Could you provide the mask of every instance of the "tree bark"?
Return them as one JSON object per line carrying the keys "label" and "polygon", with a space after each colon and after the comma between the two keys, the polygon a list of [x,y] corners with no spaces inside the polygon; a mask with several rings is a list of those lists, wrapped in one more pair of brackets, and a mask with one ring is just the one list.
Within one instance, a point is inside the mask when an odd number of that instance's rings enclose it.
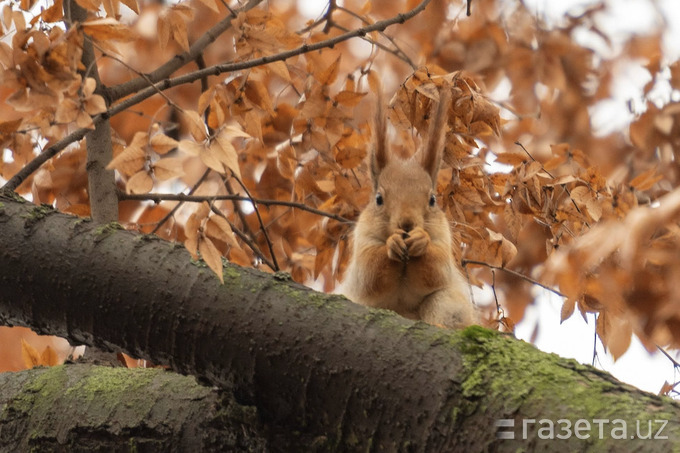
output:
{"label": "tree bark", "polygon": [[[6,195],[0,198],[0,323],[28,325],[39,332],[63,336],[75,342],[121,348],[132,355],[168,365],[180,373],[191,374],[230,393],[238,404],[257,408],[258,418],[267,428],[267,451],[515,451],[519,449],[554,451],[672,451],[680,435],[680,405],[671,400],[642,392],[619,382],[605,372],[542,352],[525,343],[478,326],[455,332],[400,318],[394,313],[357,306],[339,296],[321,294],[293,282],[285,274],[268,274],[227,264],[223,286],[203,263],[192,262],[183,246],[125,231],[115,224],[102,225],[42,208]],[[662,419],[671,421],[659,433],[668,439],[645,440],[631,437],[645,434],[648,420],[657,434]],[[612,433],[614,419],[627,422],[626,440],[618,440]],[[575,436],[577,420],[586,420],[591,426],[586,439]],[[495,426],[499,418],[514,423],[515,429]],[[542,419],[553,421],[553,440],[541,439],[551,434]],[[497,432],[514,435],[515,439],[497,439]],[[525,436],[522,428],[524,419],[536,420],[528,423]]]}
{"label": "tree bark", "polygon": [[[95,125],[94,130],[88,133],[86,137],[87,154],[88,194],[90,199],[91,217],[98,222],[109,222],[118,220],[118,202],[114,171],[105,168],[113,157],[113,147],[111,133],[110,120],[107,118]],[[97,86],[94,92],[105,99],[108,108],[111,99],[102,84],[91,38],[85,34],[83,46],[82,62],[84,69],[79,71],[84,81],[87,76],[95,79]],[[64,5],[64,11],[70,26],[87,21],[87,11],[74,0],[65,0]]]}
{"label": "tree bark", "polygon": [[135,369],[115,368],[78,364],[71,364],[48,368],[37,368],[21,372],[0,374],[0,450],[18,452],[36,451],[45,452],[67,451],[72,452],[153,451],[163,452],[182,451],[242,451],[246,452],[265,451],[266,443],[254,409],[240,406],[223,398],[219,391],[199,385],[194,379],[159,369]]}

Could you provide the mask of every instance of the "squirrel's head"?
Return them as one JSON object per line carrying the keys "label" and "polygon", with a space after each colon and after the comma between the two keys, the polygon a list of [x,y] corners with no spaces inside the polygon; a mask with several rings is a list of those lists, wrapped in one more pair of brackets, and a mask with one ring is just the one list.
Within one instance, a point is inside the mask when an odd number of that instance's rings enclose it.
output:
{"label": "squirrel's head", "polygon": [[373,147],[370,158],[370,167],[373,186],[373,196],[369,208],[383,224],[384,232],[387,236],[398,230],[403,230],[407,233],[415,227],[421,227],[428,230],[427,226],[434,216],[442,215],[436,199],[436,183],[443,152],[447,118],[447,114],[451,97],[449,90],[443,90],[440,94],[440,100],[430,124],[429,133],[425,146],[409,159],[403,159],[390,153],[386,137],[386,119],[379,100],[377,112]]}

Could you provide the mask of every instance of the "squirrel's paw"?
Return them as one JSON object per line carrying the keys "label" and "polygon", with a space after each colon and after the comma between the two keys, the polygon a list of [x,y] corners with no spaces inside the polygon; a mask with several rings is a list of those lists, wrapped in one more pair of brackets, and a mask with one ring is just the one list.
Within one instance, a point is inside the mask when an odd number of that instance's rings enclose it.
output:
{"label": "squirrel's paw", "polygon": [[429,234],[421,227],[417,227],[409,232],[408,236],[405,240],[405,244],[407,248],[407,253],[409,257],[417,257],[423,255],[431,241]]}
{"label": "squirrel's paw", "polygon": [[408,260],[409,254],[407,250],[407,246],[405,241],[409,239],[405,232],[401,230],[397,230],[397,231],[389,237],[386,242],[388,258],[395,261],[404,261]]}

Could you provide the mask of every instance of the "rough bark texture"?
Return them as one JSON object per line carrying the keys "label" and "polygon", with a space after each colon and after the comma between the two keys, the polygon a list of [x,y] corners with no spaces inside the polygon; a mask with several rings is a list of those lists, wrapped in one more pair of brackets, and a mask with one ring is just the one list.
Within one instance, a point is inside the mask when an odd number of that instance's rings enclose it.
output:
{"label": "rough bark texture", "polygon": [[[93,219],[100,222],[118,221],[118,202],[114,171],[106,169],[107,164],[113,159],[113,149],[110,122],[108,118],[97,124],[92,132],[88,133],[86,137],[87,155],[88,193],[90,200],[91,214]],[[96,80],[97,86],[95,93],[104,97],[108,106],[110,102],[100,79],[92,42],[89,36],[85,35],[83,47],[83,54],[81,59],[84,69],[80,73],[83,78],[91,77]],[[85,21],[88,15],[87,11],[74,0],[67,0],[64,4],[65,15],[69,20],[71,26]]]}
{"label": "rough bark texture", "polygon": [[258,431],[259,425],[254,409],[223,402],[219,392],[200,385],[194,379],[158,369],[135,369],[115,368],[77,364],[71,364],[50,368],[38,368],[17,373],[0,373],[0,450],[10,452],[92,452],[137,451],[171,452],[176,451],[265,451],[265,437]]}
{"label": "rough bark texture", "polygon": [[[115,224],[100,225],[7,197],[0,197],[0,322],[29,325],[40,332],[60,335],[77,342],[121,348],[131,354],[164,364],[231,392],[238,404],[257,407],[259,420],[267,427],[268,451],[509,451],[541,449],[547,451],[672,451],[680,435],[680,406],[673,401],[638,391],[595,369],[539,351],[520,341],[475,326],[458,333],[407,320],[387,311],[366,309],[337,296],[320,294],[288,280],[285,275],[271,275],[226,264],[224,285],[201,263],[192,262],[182,246],[121,230]],[[589,439],[542,440],[536,423],[522,439],[522,418],[560,420],[623,419],[629,424],[627,438],[634,434],[635,420],[671,420],[662,432],[669,440],[617,440],[608,435],[612,427],[605,424],[603,440],[591,429]],[[498,440],[496,419],[514,419],[515,440]]]}

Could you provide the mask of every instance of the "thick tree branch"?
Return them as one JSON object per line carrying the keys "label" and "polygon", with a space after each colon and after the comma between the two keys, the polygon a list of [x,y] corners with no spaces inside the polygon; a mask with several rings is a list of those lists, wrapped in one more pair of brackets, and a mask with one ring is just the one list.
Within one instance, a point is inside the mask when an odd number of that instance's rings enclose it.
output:
{"label": "thick tree branch", "polygon": [[182,451],[248,452],[265,450],[266,439],[260,430],[255,409],[241,406],[221,395],[219,391],[199,385],[193,378],[182,376],[159,369],[135,369],[113,368],[80,364],[70,364],[51,368],[37,368],[17,373],[0,373],[0,448],[5,452],[52,451],[85,452],[102,451],[142,451],[159,452]]}
{"label": "thick tree branch", "polygon": [[[202,263],[192,263],[184,247],[59,213],[8,196],[0,197],[0,279],[0,323],[30,325],[41,333],[57,334],[78,342],[113,347],[193,375],[233,393],[239,405],[256,406],[260,420],[272,431],[274,451],[328,450],[337,451],[514,451],[531,448],[546,451],[599,451],[616,449],[622,441],[609,437],[598,440],[596,426],[587,443],[575,436],[562,440],[541,440],[536,425],[522,438],[522,420],[625,420],[632,435],[637,421],[670,420],[663,433],[665,440],[629,439],[625,446],[632,451],[672,451],[680,433],[680,405],[672,400],[638,391],[591,367],[537,351],[530,345],[476,326],[462,331],[449,331],[401,318],[394,313],[357,306],[338,296],[325,295],[288,281],[285,276],[226,265],[224,286]],[[515,440],[497,439],[495,421],[501,419],[513,421]]]}
{"label": "thick tree branch", "polygon": [[[95,125],[95,129],[86,135],[87,158],[88,192],[92,219],[102,222],[118,221],[118,200],[116,194],[116,188],[114,171],[105,168],[113,157],[113,148],[111,136],[110,120],[106,119]],[[108,104],[109,98],[102,86],[94,52],[93,41],[85,34],[81,61],[85,69],[80,72],[83,82],[88,77],[93,77],[97,85],[95,93],[102,96]],[[88,12],[74,0],[67,0],[64,4],[64,12],[70,26],[87,21]]]}

